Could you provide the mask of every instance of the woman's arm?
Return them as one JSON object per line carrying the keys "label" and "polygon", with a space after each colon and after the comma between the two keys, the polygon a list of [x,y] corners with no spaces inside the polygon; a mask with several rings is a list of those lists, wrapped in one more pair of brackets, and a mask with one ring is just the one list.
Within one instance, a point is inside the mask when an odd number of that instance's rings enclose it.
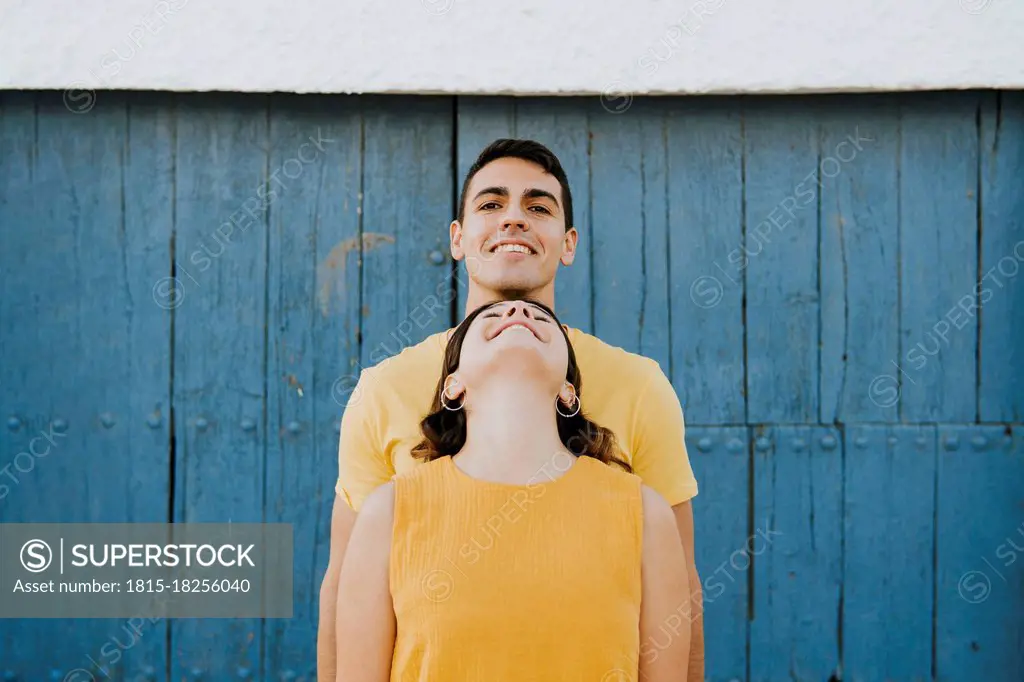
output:
{"label": "woman's arm", "polygon": [[392,482],[381,486],[367,497],[358,515],[347,546],[339,578],[336,629],[338,682],[388,682],[394,649],[396,626],[389,584],[389,560],[394,512],[394,491]]}
{"label": "woman's arm", "polygon": [[690,645],[692,607],[690,600],[687,563],[672,509],[660,495],[650,488],[643,486],[643,507],[642,596],[640,626],[640,679],[646,682],[686,682]]}

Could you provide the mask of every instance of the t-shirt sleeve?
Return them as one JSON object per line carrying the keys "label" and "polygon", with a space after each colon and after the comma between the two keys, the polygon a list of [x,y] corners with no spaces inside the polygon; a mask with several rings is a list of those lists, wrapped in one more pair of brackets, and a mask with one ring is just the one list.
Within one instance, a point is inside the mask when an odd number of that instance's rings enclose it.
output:
{"label": "t-shirt sleeve", "polygon": [[350,395],[341,419],[338,458],[339,463],[336,493],[344,498],[349,507],[358,512],[361,505],[372,491],[392,478],[394,471],[383,450],[383,440],[380,420],[385,417],[381,403],[380,388],[377,381],[368,370],[364,369]]}
{"label": "t-shirt sleeve", "polygon": [[686,447],[684,418],[680,402],[671,383],[659,367],[655,365],[635,407],[633,418],[633,453],[632,464],[634,471],[644,482],[664,497],[671,506],[687,501],[698,494],[698,485],[692,470]]}

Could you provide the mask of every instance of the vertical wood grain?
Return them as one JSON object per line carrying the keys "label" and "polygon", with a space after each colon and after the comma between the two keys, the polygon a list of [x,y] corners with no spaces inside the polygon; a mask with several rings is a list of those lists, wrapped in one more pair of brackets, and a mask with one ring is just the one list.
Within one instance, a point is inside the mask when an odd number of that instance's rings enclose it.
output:
{"label": "vertical wood grain", "polygon": [[643,310],[646,288],[644,243],[645,233],[644,213],[643,150],[640,139],[641,126],[646,121],[653,124],[657,119],[635,108],[627,116],[593,115],[590,125],[590,146],[592,229],[583,236],[588,238],[593,259],[592,301],[594,313],[594,333],[606,342],[633,352],[639,350],[640,332],[644,325]]}
{"label": "vertical wood grain", "polygon": [[[267,430],[266,412],[267,266],[267,215],[262,208],[294,190],[295,181],[269,165],[266,97],[189,95],[178,98],[175,264],[184,295],[174,314],[174,394],[176,443],[175,522],[260,522],[264,520]],[[172,678],[179,679],[195,671],[209,679],[223,679],[259,669],[262,622],[257,619],[212,620],[180,619],[172,622]]]}
{"label": "vertical wood grain", "polygon": [[704,617],[706,676],[709,681],[720,682],[746,678],[748,645],[748,610],[752,566],[767,550],[773,538],[763,519],[754,518],[755,529],[750,528],[750,466],[748,429],[743,427],[692,427],[687,430],[687,449],[695,475],[701,486],[700,494],[693,500],[695,523],[695,558],[702,589]]}
{"label": "vertical wood grain", "polygon": [[935,428],[930,426],[860,425],[846,429],[846,447],[844,524],[843,645],[844,679],[859,681],[893,679],[921,682],[932,680],[932,649],[935,513]]}
{"label": "vertical wood grain", "polygon": [[982,312],[977,313],[980,329],[978,405],[979,420],[983,422],[1024,422],[1024,353],[1021,349],[1024,336],[1024,186],[1024,96],[1020,91],[988,94],[984,97],[981,112],[981,184],[980,263],[975,291]]}
{"label": "vertical wood grain", "polygon": [[[172,159],[172,124],[165,105],[129,108],[126,97],[109,92],[93,110],[77,115],[67,110],[59,94],[45,93],[34,96],[4,96],[0,124],[5,169],[0,179],[0,222],[3,226],[3,296],[0,305],[0,345],[4,346],[5,370],[0,389],[0,409],[7,422],[0,457],[0,467],[11,467],[0,509],[3,522],[157,522],[167,520],[168,471],[169,345],[170,314],[152,300],[153,273],[168,271],[171,217],[168,199]],[[114,619],[59,619],[4,622],[2,665],[28,678],[62,677],[75,668],[118,676],[164,669],[167,654],[162,625],[150,625],[130,641]],[[100,651],[117,635],[119,648]]]}
{"label": "vertical wood grain", "polygon": [[1021,482],[1024,478],[1024,431],[1019,427],[943,425],[938,432],[937,538],[935,598],[936,615],[935,663],[937,680],[977,679],[1024,680],[1024,576],[1024,522]]}
{"label": "vertical wood grain", "polygon": [[781,426],[754,431],[754,522],[768,525],[775,534],[766,552],[755,558],[753,613],[750,629],[750,680],[755,682],[783,680],[810,681],[828,680],[840,666],[840,598],[842,583],[842,444],[840,434],[831,427]]}
{"label": "vertical wood grain", "polygon": [[749,100],[743,106],[745,140],[745,239],[738,257],[746,281],[747,417],[752,423],[783,422],[803,423],[817,419],[819,400],[818,392],[819,350],[818,215],[822,170],[816,114],[809,102],[774,98]]}
{"label": "vertical wood grain", "polygon": [[293,618],[267,620],[263,665],[265,679],[277,679],[279,675],[314,678],[320,589],[330,550],[330,526],[338,464],[338,425],[351,384],[346,381],[359,358],[359,234],[362,164],[362,118],[356,97],[318,97],[300,100],[278,95],[270,101],[270,167],[287,169],[290,186],[269,208],[268,325],[271,330],[267,374],[268,425],[266,522],[292,524],[294,545]]}
{"label": "vertical wood grain", "polygon": [[361,367],[373,366],[449,326],[451,294],[448,226],[452,217],[452,121],[453,99],[440,98],[370,98],[363,100],[364,132],[362,245],[362,334]]}
{"label": "vertical wood grain", "polygon": [[668,247],[671,272],[672,378],[682,398],[687,421],[693,424],[744,423],[746,415],[744,376],[744,275],[735,260],[743,245],[743,150],[741,117],[732,101],[715,99],[707,102],[673,101],[667,103],[665,141],[669,165],[668,204],[666,210],[669,222]]}
{"label": "vertical wood grain", "polygon": [[822,141],[820,227],[821,340],[821,399],[819,417],[821,422],[898,421],[899,371],[893,363],[902,364],[899,355],[899,249],[898,234],[899,182],[899,109],[890,97],[844,96],[821,107]]}
{"label": "vertical wood grain", "polygon": [[977,278],[977,251],[978,135],[976,120],[979,99],[976,93],[945,93],[914,96],[901,104],[900,197],[900,228],[901,420],[905,422],[974,421],[976,414],[976,379],[977,317],[970,308]]}
{"label": "vertical wood grain", "polygon": [[[639,126],[639,144],[641,159],[642,204],[639,210],[639,217],[643,224],[643,285],[640,305],[639,344],[635,351],[658,362],[664,373],[673,381],[671,288],[670,229],[667,206],[669,201],[669,164],[666,140],[666,121],[669,111],[664,100],[644,101],[638,112],[641,116]],[[629,232],[619,225],[619,232]],[[676,382],[677,393],[681,393]],[[683,393],[684,411],[686,407]]]}

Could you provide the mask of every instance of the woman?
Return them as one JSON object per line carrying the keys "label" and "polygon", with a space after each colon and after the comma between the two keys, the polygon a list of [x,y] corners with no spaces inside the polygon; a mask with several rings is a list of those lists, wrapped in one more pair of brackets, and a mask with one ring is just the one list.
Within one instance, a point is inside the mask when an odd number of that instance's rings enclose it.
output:
{"label": "woman", "polygon": [[[515,682],[523,681],[662,682],[686,680],[689,634],[687,569],[671,507],[620,460],[612,432],[588,421],[582,408],[582,381],[567,334],[550,309],[535,301],[505,301],[481,306],[451,333],[431,413],[422,420],[423,441],[413,452],[426,463],[380,487],[367,499],[352,531],[339,580],[338,682],[430,681]],[[659,648],[640,647],[658,632]]]}

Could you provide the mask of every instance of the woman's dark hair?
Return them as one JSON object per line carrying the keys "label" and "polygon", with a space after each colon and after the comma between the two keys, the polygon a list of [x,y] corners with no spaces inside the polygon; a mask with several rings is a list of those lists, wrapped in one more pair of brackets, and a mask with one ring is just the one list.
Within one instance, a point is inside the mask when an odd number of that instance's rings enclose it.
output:
{"label": "woman's dark hair", "polygon": [[[441,403],[447,378],[458,369],[463,344],[468,330],[475,319],[486,310],[503,301],[497,301],[482,306],[471,312],[455,329],[447,342],[441,375],[432,400],[430,413],[420,422],[424,439],[410,452],[414,458],[429,461],[458,453],[465,444],[467,433],[466,412],[462,409],[454,411],[445,408]],[[581,407],[575,416],[567,417],[559,413],[556,417],[559,436],[562,443],[573,455],[591,457],[607,464],[616,464],[632,473],[631,465],[620,457],[615,437],[612,431],[589,420]],[[566,341],[568,352],[567,380],[576,388],[577,400],[582,402],[583,394],[582,378],[573,348],[565,329],[550,308],[536,300],[522,299],[544,310],[556,324]],[[565,411],[576,411],[574,407]]]}

